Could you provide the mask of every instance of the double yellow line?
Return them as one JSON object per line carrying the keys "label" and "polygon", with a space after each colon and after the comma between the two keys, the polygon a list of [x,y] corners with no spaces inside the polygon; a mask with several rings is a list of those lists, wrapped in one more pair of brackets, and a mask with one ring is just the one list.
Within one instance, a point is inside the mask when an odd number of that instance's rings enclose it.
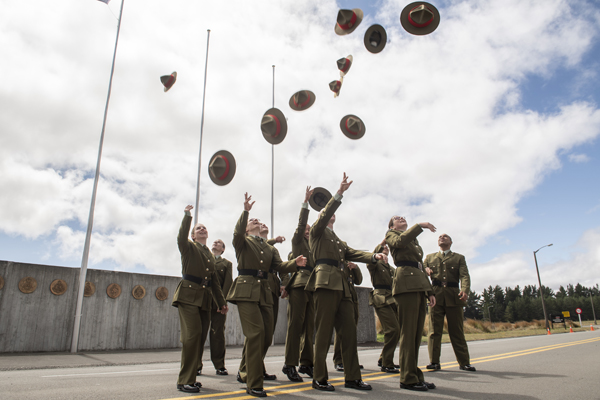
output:
{"label": "double yellow line", "polygon": [[[522,356],[584,344],[600,341],[600,337],[594,338],[528,349],[476,358],[471,360],[471,364],[475,364],[488,362]],[[270,396],[293,393],[310,390],[312,390],[312,381],[307,382],[285,384],[268,389],[268,395]],[[247,395],[245,390],[220,393],[215,393],[185,397],[187,399],[218,398],[229,396],[237,400],[248,399],[256,399],[256,397]],[[363,381],[371,381],[390,378],[398,378],[399,374],[392,374],[381,372],[376,372],[363,375]],[[456,362],[441,363],[445,368],[459,366]],[[344,381],[344,377],[331,379],[328,382]],[[181,400],[182,397],[168,399],[162,400]],[[425,371],[425,366],[419,366]]]}

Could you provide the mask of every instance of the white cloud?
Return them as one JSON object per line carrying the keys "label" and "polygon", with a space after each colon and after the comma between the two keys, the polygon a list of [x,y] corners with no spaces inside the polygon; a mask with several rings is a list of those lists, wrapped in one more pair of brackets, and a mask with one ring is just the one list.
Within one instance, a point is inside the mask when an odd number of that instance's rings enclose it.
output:
{"label": "white cloud", "polygon": [[589,161],[591,159],[585,154],[569,154],[568,158],[569,160],[570,161],[576,163],[584,163]]}

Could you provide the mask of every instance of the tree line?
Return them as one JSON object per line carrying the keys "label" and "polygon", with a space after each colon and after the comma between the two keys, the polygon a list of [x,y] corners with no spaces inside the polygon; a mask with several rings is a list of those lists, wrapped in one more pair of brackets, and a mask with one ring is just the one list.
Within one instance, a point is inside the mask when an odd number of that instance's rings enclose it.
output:
{"label": "tree line", "polygon": [[575,308],[582,308],[581,320],[593,320],[594,316],[591,299],[593,299],[593,306],[596,316],[600,317],[600,290],[598,284],[589,288],[578,283],[574,286],[570,283],[566,288],[562,286],[555,293],[552,289],[542,285],[540,290],[534,285],[528,285],[521,288],[518,284],[515,288],[507,287],[503,289],[498,285],[494,287],[490,286],[480,294],[471,291],[469,295],[465,309],[465,318],[507,322],[543,320],[544,316],[542,305],[541,293],[543,293],[547,313],[551,315],[562,315],[563,310],[570,312],[570,318],[574,321],[578,320]]}

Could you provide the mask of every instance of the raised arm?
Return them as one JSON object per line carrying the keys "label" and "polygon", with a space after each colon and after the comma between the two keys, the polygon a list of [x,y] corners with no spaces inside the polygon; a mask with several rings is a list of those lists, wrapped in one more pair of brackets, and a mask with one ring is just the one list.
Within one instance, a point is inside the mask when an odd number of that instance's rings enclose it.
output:
{"label": "raised arm", "polygon": [[415,224],[414,226],[403,232],[396,231],[391,229],[387,232],[385,240],[389,247],[398,248],[404,247],[416,239],[419,234],[423,232],[423,228],[419,224]]}
{"label": "raised arm", "polygon": [[184,209],[185,214],[184,215],[177,238],[178,247],[181,254],[183,254],[189,251],[188,241],[188,237],[190,230],[192,221],[192,217],[190,211],[194,207],[191,205],[187,205]]}

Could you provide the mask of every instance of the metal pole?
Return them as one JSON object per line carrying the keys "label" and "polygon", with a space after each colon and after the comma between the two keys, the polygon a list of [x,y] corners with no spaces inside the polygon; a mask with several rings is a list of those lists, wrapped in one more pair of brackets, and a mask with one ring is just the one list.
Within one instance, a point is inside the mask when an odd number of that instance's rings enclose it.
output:
{"label": "metal pole", "polygon": [[[271,194],[271,237],[275,237],[274,216],[274,146],[272,143],[272,171]],[[273,65],[273,78],[272,101],[272,106],[274,109],[275,92],[275,65]]]}
{"label": "metal pole", "polygon": [[592,308],[594,319],[594,325],[597,325],[596,315],[595,312],[593,300],[593,295],[591,291],[589,292],[590,296],[590,297]]}
{"label": "metal pole", "polygon": [[79,278],[79,282],[74,325],[72,337],[71,349],[71,353],[77,352],[83,301],[84,294],[90,245],[97,189],[99,180],[99,176],[106,122],[108,109],[112,86],[117,49],[123,10],[124,0],[122,0],[118,22],[118,26],[114,51],[111,70],[107,98],[105,106],[103,122],[99,146],[97,162],[92,196],[83,255]]}
{"label": "metal pole", "polygon": [[536,253],[543,248],[546,247],[552,246],[554,244],[550,244],[541,247],[537,250],[533,252],[536,269],[541,297],[545,321],[545,325],[547,330],[549,329],[549,325],[548,316],[546,312],[544,297],[539,271],[537,260]]}
{"label": "metal pole", "polygon": [[200,192],[200,185],[201,163],[202,140],[203,134],[205,102],[206,84],[207,76],[208,54],[209,50],[210,28],[207,31],[207,45],[205,66],[204,83],[204,87],[202,107],[201,125],[200,138],[199,153],[198,164],[197,188],[194,217],[194,227],[198,222],[198,215]]}

